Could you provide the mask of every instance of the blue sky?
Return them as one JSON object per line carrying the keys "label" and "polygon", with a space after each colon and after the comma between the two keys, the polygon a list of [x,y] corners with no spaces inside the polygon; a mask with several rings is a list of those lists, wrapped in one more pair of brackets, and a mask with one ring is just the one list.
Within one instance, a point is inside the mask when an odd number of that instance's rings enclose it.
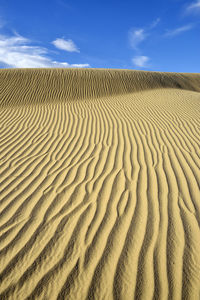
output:
{"label": "blue sky", "polygon": [[19,68],[28,67],[80,67],[103,68],[133,69],[178,72],[200,72],[200,0],[189,1],[179,0],[156,0],[126,1],[110,0],[105,1],[85,0],[36,0],[32,1],[24,0],[0,0],[0,68],[15,67]]}

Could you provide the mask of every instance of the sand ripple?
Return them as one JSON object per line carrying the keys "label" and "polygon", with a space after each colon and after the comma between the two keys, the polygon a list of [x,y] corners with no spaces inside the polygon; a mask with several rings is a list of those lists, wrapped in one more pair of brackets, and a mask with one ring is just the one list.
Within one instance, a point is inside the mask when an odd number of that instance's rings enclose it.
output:
{"label": "sand ripple", "polygon": [[154,73],[150,74],[137,72],[81,70],[72,71],[57,70],[7,71],[0,71],[1,82],[0,117],[0,299],[174,299],[199,299],[200,295],[200,153],[199,145],[200,137],[200,97],[199,90],[200,75],[185,75]]}

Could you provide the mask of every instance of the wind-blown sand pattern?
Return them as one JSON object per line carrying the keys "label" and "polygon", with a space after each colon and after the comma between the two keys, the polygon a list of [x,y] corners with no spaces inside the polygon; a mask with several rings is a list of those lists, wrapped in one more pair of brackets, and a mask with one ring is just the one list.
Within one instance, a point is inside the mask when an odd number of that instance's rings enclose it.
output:
{"label": "wind-blown sand pattern", "polygon": [[200,75],[117,70],[36,69],[0,70],[0,299],[128,299],[200,299],[200,144]]}

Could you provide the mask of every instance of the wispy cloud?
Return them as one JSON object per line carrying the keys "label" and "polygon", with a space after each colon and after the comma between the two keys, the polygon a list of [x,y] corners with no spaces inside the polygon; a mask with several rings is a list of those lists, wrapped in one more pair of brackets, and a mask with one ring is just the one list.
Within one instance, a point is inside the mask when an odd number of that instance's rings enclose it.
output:
{"label": "wispy cloud", "polygon": [[160,18],[156,18],[148,27],[132,29],[129,32],[129,40],[130,46],[134,49],[137,54],[140,54],[140,55],[135,56],[132,58],[132,62],[134,65],[135,66],[140,68],[144,68],[148,67],[148,64],[147,64],[150,59],[148,56],[141,55],[141,50],[140,44],[143,42],[152,35],[155,28],[157,27],[161,20]]}
{"label": "wispy cloud", "polygon": [[162,20],[160,18],[156,18],[158,19],[154,20],[150,26],[150,30],[151,29],[155,28],[160,22]]}
{"label": "wispy cloud", "polygon": [[59,38],[58,38],[52,42],[52,43],[56,48],[70,52],[80,52],[80,51],[75,44],[71,39],[67,40]]}
{"label": "wispy cloud", "polygon": [[152,34],[152,30],[160,23],[161,19],[160,18],[156,18],[148,27],[140,28],[135,28],[130,30],[129,33],[129,41],[130,45],[134,50],[138,50],[139,45],[145,40]]}
{"label": "wispy cloud", "polygon": [[147,56],[136,56],[132,58],[132,63],[137,67],[143,68],[147,67],[147,62],[149,61],[149,57]]}
{"label": "wispy cloud", "polygon": [[187,6],[186,7],[185,12],[186,14],[195,13],[200,13],[200,0],[196,0],[198,1],[193,2]]}
{"label": "wispy cloud", "polygon": [[147,35],[144,29],[132,29],[131,31],[130,29],[129,36],[129,41],[132,48],[136,50],[137,49],[139,44],[146,39]]}
{"label": "wispy cloud", "polygon": [[168,30],[165,34],[166,37],[173,37],[178,35],[182,33],[190,30],[193,29],[194,25],[195,24],[189,24],[187,25],[173,29],[174,30]]}
{"label": "wispy cloud", "polygon": [[58,68],[63,67],[61,68],[74,67],[89,67],[89,64],[70,64],[66,62],[60,62],[52,60],[48,55],[49,53],[48,49],[32,45],[30,40],[19,35],[15,35],[10,37],[0,35],[0,63],[7,67],[22,68],[44,68],[53,67]]}

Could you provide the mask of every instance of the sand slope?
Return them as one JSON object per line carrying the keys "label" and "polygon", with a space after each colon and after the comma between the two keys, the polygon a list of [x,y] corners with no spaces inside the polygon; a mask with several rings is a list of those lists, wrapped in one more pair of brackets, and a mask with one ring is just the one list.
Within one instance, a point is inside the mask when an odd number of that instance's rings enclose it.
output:
{"label": "sand slope", "polygon": [[0,299],[149,299],[200,299],[200,148],[200,75],[113,70],[100,70],[29,69],[25,70],[0,70]]}

